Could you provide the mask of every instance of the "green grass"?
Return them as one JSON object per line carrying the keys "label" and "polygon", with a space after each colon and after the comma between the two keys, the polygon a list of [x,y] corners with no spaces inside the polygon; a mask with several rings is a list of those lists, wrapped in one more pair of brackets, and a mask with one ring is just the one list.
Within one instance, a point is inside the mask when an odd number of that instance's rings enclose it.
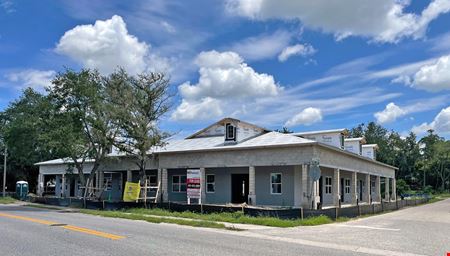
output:
{"label": "green grass", "polygon": [[[302,219],[292,219],[288,220],[271,217],[253,217],[245,215],[241,212],[225,213],[220,213],[202,214],[190,212],[173,212],[157,208],[153,209],[134,208],[132,209],[117,211],[96,211],[95,214],[110,217],[119,215],[134,219],[143,219],[149,217],[147,215],[159,216],[162,218],[153,217],[151,218],[156,218],[161,222],[167,222],[175,219],[168,219],[162,217],[173,217],[198,220],[194,222],[204,221],[210,223],[224,222],[238,224],[249,224],[276,227],[285,227],[308,226],[312,226],[333,223],[334,221],[328,217],[322,215],[317,217],[313,217]],[[337,222],[347,221],[349,218],[339,218]],[[82,210],[81,212],[91,214],[94,212]],[[186,220],[190,223],[192,221]]]}
{"label": "green grass", "polygon": [[228,228],[223,224],[214,222],[206,221],[201,221],[178,219],[171,219],[160,217],[146,216],[135,214],[128,214],[123,211],[111,211],[89,210],[84,209],[80,211],[82,213],[100,216],[106,217],[117,218],[121,218],[133,220],[141,220],[146,221],[152,223],[169,223],[181,225],[197,227],[214,228],[222,229],[239,230],[234,228]]}
{"label": "green grass", "polygon": [[438,194],[432,195],[431,199],[427,202],[429,203],[433,203],[436,202],[450,198],[450,193],[441,193],[443,194]]}
{"label": "green grass", "polygon": [[16,200],[14,198],[10,197],[0,197],[0,204],[11,204],[16,202]]}

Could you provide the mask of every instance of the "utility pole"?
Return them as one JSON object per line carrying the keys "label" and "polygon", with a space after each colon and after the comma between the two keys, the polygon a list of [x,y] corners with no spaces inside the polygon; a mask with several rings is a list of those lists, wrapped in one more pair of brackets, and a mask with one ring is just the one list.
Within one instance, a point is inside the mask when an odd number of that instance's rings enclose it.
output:
{"label": "utility pole", "polygon": [[6,179],[7,163],[7,147],[5,144],[4,159],[4,164],[3,181],[3,197],[6,197]]}

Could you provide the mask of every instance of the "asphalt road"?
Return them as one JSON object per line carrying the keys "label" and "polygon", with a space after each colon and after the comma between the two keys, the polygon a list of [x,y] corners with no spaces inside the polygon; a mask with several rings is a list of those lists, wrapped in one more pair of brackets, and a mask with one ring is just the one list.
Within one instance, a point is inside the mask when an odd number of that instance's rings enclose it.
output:
{"label": "asphalt road", "polygon": [[312,227],[302,227],[285,229],[279,228],[267,228],[248,231],[229,231],[201,228],[196,228],[167,224],[155,224],[139,221],[106,218],[64,211],[48,210],[15,205],[0,205],[0,256],[19,255],[135,255],[286,255],[445,255],[446,250],[450,252],[450,199],[438,203],[421,206],[340,224],[335,224]]}

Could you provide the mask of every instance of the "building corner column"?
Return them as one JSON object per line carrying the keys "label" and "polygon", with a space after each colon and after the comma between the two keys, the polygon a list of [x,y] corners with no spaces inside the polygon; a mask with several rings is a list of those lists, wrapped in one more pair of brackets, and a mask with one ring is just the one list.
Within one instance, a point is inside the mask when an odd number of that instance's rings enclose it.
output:
{"label": "building corner column", "polygon": [[390,191],[389,193],[390,187],[390,178],[386,177],[385,178],[385,201],[389,202],[390,200]]}
{"label": "building corner column", "polygon": [[343,195],[340,195],[340,169],[336,168],[337,169],[334,169],[333,179],[332,190],[333,198],[333,202],[334,206],[339,207],[340,205],[340,197]]}
{"label": "building corner column", "polygon": [[44,191],[43,192],[44,186],[44,175],[40,173],[38,176],[38,183],[37,192],[38,196],[42,196]]}
{"label": "building corner column", "polygon": [[132,182],[132,171],[131,170],[127,170],[127,182]]}
{"label": "building corner column", "polygon": [[395,176],[392,180],[392,199],[393,201],[397,201],[397,194],[396,185],[396,181]]}
{"label": "building corner column", "polygon": [[352,205],[356,205],[358,201],[357,184],[357,172],[352,172],[351,177],[351,199],[352,197],[351,203]]}
{"label": "building corner column", "polygon": [[168,173],[167,169],[158,169],[158,180],[160,184],[160,192],[162,195],[162,200],[163,202],[167,202],[168,200]]}
{"label": "building corner column", "polygon": [[64,198],[66,197],[66,177],[64,173],[62,175],[61,193],[61,197]]}
{"label": "building corner column", "polygon": [[308,166],[304,164],[302,165],[301,166],[301,185],[302,195],[301,206],[306,209],[309,209],[311,205],[310,201],[309,203],[308,177]]}
{"label": "building corner column", "polygon": [[255,181],[256,183],[255,171],[255,167],[253,166],[249,166],[249,188],[248,203],[251,205],[256,205],[256,186]]}
{"label": "building corner column", "polygon": [[201,204],[205,204],[206,202],[206,172],[205,168],[199,168],[200,170],[200,191],[201,193],[199,203]]}
{"label": "building corner column", "polygon": [[377,202],[381,202],[381,177],[377,175],[375,179],[375,190],[376,198]]}
{"label": "building corner column", "polygon": [[371,176],[368,172],[365,177],[365,182],[364,197],[364,201],[368,203],[369,205],[371,202],[371,180],[370,178]]}
{"label": "building corner column", "polygon": [[302,166],[300,165],[295,165],[294,168],[294,207],[300,207],[302,202],[303,195],[302,190]]}

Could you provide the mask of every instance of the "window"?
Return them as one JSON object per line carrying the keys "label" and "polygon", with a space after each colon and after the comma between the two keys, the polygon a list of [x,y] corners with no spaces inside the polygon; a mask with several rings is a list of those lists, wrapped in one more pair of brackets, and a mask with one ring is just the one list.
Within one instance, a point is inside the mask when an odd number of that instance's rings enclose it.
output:
{"label": "window", "polygon": [[332,192],[332,178],[328,176],[326,177],[325,178],[325,194],[331,194]]}
{"label": "window", "polygon": [[[147,186],[152,187],[156,187],[158,186],[157,177],[156,175],[148,175],[147,178]],[[155,191],[158,189],[154,188],[150,188],[149,191]]]}
{"label": "window", "polygon": [[172,178],[172,192],[186,192],[186,175],[173,175]]}
{"label": "window", "polygon": [[209,175],[206,175],[206,192],[209,193],[214,193],[215,191],[215,175],[211,174],[207,174]]}
{"label": "window", "polygon": [[345,179],[345,192],[346,194],[350,194],[350,179]]}
{"label": "window", "polygon": [[236,133],[235,135],[236,129],[232,124],[228,123],[226,125],[226,141],[235,141],[236,139]]}
{"label": "window", "polygon": [[271,194],[281,194],[282,192],[282,174],[280,173],[271,173]]}
{"label": "window", "polygon": [[112,173],[104,173],[104,183],[103,181],[105,191],[111,191],[112,189]]}

